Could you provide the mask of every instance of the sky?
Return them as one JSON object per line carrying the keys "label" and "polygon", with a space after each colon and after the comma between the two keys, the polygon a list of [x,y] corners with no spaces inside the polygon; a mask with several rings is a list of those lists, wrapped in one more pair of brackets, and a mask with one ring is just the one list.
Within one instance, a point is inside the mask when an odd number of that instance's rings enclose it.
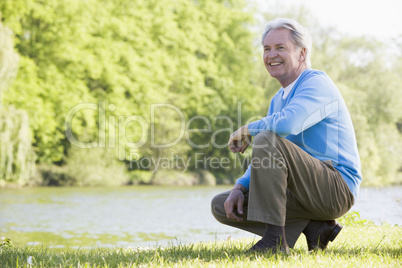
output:
{"label": "sky", "polygon": [[402,0],[334,0],[330,1],[326,0],[257,0],[262,9],[267,10],[273,8],[279,4],[287,7],[304,5],[310,10],[313,16],[317,18],[319,22],[326,26],[334,26],[339,32],[356,36],[365,35],[373,36],[383,40],[391,38],[395,38],[402,35]]}

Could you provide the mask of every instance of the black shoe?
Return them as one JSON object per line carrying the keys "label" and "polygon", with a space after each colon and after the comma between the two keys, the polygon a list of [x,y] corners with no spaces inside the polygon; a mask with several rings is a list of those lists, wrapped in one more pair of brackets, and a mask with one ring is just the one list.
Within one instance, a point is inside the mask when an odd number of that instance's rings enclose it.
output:
{"label": "black shoe", "polygon": [[339,233],[343,227],[342,225],[338,223],[334,220],[326,221],[315,221],[311,220],[309,224],[311,223],[312,224],[317,225],[317,230],[316,235],[311,236],[313,235],[308,236],[306,235],[307,242],[309,251],[319,249],[323,250],[326,249],[327,245],[328,245],[329,241],[335,241],[334,240]]}
{"label": "black shoe", "polygon": [[260,240],[253,246],[248,250],[247,249],[246,253],[252,253],[257,252],[264,253],[269,252],[273,254],[277,253],[278,252],[283,252],[287,254],[290,252],[289,247],[287,244],[275,246],[271,246],[266,244],[263,240]]}

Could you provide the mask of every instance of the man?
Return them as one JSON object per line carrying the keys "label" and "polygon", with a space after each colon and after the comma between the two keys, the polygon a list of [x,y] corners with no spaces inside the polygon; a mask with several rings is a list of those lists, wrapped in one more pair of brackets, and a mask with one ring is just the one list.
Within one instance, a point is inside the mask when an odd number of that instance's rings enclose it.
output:
{"label": "man", "polygon": [[217,195],[212,201],[212,212],[216,219],[222,223],[261,235],[261,239],[249,251],[287,251],[292,248],[302,232],[306,235],[309,250],[325,249],[329,241],[333,241],[343,227],[334,220],[343,215],[353,206],[362,179],[360,161],[352,121],[341,94],[330,78],[323,72],[310,69],[311,38],[307,30],[295,21],[288,19],[276,19],[268,23],[262,38],[264,51],[263,58],[264,64],[270,75],[278,80],[282,87],[272,99],[267,116],[240,128],[231,135],[228,144],[232,152],[244,152],[250,143],[251,136],[254,136],[251,164],[245,174],[237,180],[233,190]]}

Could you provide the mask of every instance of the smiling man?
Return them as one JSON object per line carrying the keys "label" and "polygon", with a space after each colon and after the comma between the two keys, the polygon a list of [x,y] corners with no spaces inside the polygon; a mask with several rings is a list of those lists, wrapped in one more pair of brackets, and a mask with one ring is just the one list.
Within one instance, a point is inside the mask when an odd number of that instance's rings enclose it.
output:
{"label": "smiling man", "polygon": [[244,153],[250,143],[251,137],[254,136],[251,163],[244,175],[238,179],[232,190],[218,195],[212,201],[212,212],[216,219],[222,223],[261,235],[261,239],[249,251],[287,251],[294,246],[301,233],[305,234],[309,250],[324,249],[341,232],[342,226],[334,220],[345,214],[354,204],[362,178],[361,173],[360,160],[351,118],[340,92],[330,78],[324,72],[310,69],[311,38],[307,30],[294,20],[286,19],[276,19],[268,23],[262,38],[264,64],[270,75],[279,81],[282,87],[273,98],[269,107],[267,116],[240,128],[231,135],[228,144],[231,151]]}

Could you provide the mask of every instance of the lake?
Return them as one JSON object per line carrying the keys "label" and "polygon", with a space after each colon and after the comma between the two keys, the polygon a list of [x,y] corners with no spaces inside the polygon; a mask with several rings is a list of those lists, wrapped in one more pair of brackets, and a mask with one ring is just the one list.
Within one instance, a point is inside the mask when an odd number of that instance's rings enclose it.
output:
{"label": "lake", "polygon": [[[0,236],[11,238],[17,245],[46,245],[50,247],[90,248],[97,247],[146,247],[160,245],[179,244],[203,241],[223,240],[229,238],[254,237],[254,235],[218,223],[210,213],[210,200],[217,194],[231,187],[180,187],[130,186],[131,187],[101,188],[44,188],[0,189]],[[358,200],[352,210],[360,212],[361,218],[372,220],[377,224],[387,223],[402,225],[402,187],[378,188],[362,188]]]}

